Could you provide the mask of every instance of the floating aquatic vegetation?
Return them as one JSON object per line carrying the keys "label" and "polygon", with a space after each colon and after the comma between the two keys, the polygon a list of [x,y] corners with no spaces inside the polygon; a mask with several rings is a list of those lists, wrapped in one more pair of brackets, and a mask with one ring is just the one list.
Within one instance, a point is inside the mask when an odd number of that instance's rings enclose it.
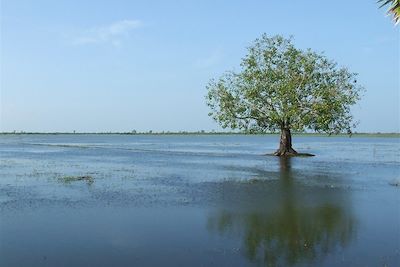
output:
{"label": "floating aquatic vegetation", "polygon": [[389,185],[393,186],[400,187],[400,179],[399,179],[397,180],[396,180],[389,182]]}
{"label": "floating aquatic vegetation", "polygon": [[64,183],[68,183],[80,181],[86,181],[90,186],[93,182],[94,184],[94,178],[92,176],[88,175],[85,175],[81,176],[67,176],[59,177],[58,180]]}

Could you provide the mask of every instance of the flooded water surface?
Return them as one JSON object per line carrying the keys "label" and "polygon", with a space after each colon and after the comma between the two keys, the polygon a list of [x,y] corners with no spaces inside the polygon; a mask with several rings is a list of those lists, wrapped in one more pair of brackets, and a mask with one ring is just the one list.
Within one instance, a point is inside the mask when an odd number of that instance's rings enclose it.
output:
{"label": "flooded water surface", "polygon": [[278,136],[204,135],[167,136],[147,135],[72,135],[0,135],[0,266],[400,266],[400,145],[399,138],[294,136],[294,146],[298,151],[316,154],[316,157],[283,159],[263,155],[277,148]]}

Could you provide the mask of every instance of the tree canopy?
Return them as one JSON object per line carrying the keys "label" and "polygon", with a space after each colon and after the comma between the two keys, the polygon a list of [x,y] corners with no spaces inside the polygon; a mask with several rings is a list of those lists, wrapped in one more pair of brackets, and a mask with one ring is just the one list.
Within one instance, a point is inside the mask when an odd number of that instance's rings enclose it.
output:
{"label": "tree canopy", "polygon": [[233,71],[227,72],[217,79],[212,79],[207,86],[208,93],[206,97],[207,103],[211,110],[210,115],[225,128],[240,129],[252,132],[255,131],[260,132],[290,129],[299,132],[309,130],[331,134],[345,132],[350,134],[355,125],[349,108],[359,100],[362,87],[357,82],[357,74],[350,72],[346,67],[339,67],[337,63],[327,58],[324,54],[315,52],[310,49],[302,50],[295,47],[292,38],[286,38],[279,36],[269,37],[264,33],[260,38],[255,40],[240,64],[241,68],[238,72]]}

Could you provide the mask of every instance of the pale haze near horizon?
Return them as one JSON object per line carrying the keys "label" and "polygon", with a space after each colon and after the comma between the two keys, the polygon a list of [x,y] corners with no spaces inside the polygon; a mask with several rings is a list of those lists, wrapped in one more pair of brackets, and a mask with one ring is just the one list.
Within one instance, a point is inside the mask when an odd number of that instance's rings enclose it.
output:
{"label": "pale haze near horizon", "polygon": [[296,46],[322,52],[329,58],[359,74],[358,80],[366,89],[362,99],[353,109],[354,118],[360,122],[355,132],[400,132],[399,83],[399,30],[375,1],[166,1],[41,1],[1,0],[1,10],[0,131],[58,132],[149,131],[177,131],[220,130],[219,126],[207,115],[209,110],[205,103],[206,85],[209,79],[217,77],[227,70],[239,70],[240,59],[245,55],[247,46],[264,32],[270,35],[280,34],[287,37],[292,35]]}

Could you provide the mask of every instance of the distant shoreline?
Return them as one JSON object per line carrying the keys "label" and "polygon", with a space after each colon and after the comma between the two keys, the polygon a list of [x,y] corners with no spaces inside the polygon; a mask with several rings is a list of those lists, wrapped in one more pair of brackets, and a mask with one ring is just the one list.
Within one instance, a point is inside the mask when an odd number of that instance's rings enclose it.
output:
{"label": "distant shoreline", "polygon": [[[234,132],[187,132],[181,131],[183,132],[74,132],[12,132],[0,132],[0,135],[139,135],[137,136],[144,135],[162,136],[173,135],[202,135],[206,136],[213,135],[257,135],[262,136],[275,135],[279,135],[279,133],[256,133]],[[400,138],[400,133],[353,133],[352,136],[363,137],[393,137]],[[293,135],[300,136],[310,136],[333,137],[338,136],[345,137],[350,135],[344,133],[331,135],[322,133],[293,133]]]}

